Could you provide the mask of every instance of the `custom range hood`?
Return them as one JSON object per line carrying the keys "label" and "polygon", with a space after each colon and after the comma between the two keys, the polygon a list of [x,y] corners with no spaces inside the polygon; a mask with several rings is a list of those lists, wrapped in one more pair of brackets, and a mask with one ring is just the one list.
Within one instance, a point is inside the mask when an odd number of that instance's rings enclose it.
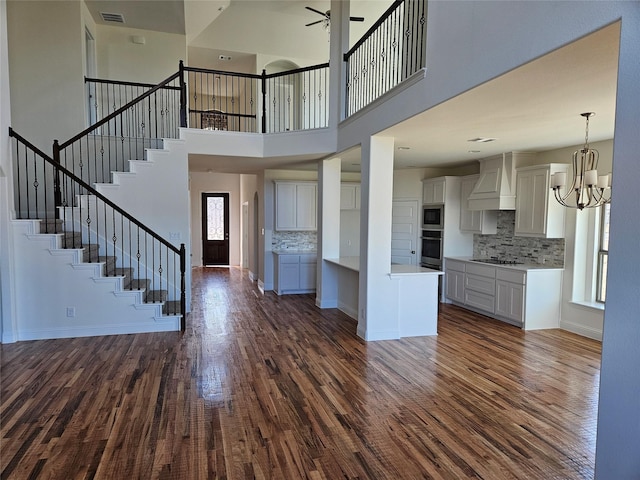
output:
{"label": "custom range hood", "polygon": [[468,199],[468,209],[476,211],[481,210],[515,210],[516,178],[516,167],[530,163],[535,157],[535,153],[510,152],[480,160],[480,172],[478,180]]}

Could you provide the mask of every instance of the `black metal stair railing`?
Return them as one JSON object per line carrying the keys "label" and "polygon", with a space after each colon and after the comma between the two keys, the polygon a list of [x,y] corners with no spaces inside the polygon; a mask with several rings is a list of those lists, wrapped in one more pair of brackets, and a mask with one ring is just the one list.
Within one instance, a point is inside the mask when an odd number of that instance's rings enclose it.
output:
{"label": "black metal stair railing", "polygon": [[427,0],[396,0],[380,18],[344,56],[346,64],[346,91],[345,118],[349,117],[381,96],[425,66],[427,14]]}
{"label": "black metal stair railing", "polygon": [[182,79],[182,67],[180,70],[159,84],[139,95],[64,143],[54,141],[53,150],[54,160],[90,185],[97,183],[111,183],[111,171],[128,171],[128,160],[143,160],[146,148],[161,148],[162,138],[178,138],[181,121],[184,116],[184,83]]}
{"label": "black metal stair railing", "polygon": [[[156,84],[123,81],[85,77],[84,81],[89,109],[89,124],[92,125],[106,117],[146,92],[156,87]],[[166,115],[179,109],[180,97],[180,87],[175,85],[167,85],[158,90],[150,104],[158,108]],[[169,131],[174,131],[178,125],[167,125],[167,122],[161,122],[161,134],[165,133],[162,129],[165,125]],[[180,120],[174,116],[171,116],[171,120]]]}
{"label": "black metal stair railing", "polygon": [[125,288],[132,290],[147,289],[146,302],[165,301],[165,313],[182,315],[181,328],[185,329],[186,301],[185,272],[186,268],[186,252],[184,243],[178,248],[147,227],[97,191],[84,180],[44,153],[10,128],[9,132],[13,161],[16,214],[17,219],[37,219],[41,221],[41,233],[62,233],[62,248],[83,248],[85,253],[85,261],[105,263],[103,274],[107,276],[124,276],[126,280]]}

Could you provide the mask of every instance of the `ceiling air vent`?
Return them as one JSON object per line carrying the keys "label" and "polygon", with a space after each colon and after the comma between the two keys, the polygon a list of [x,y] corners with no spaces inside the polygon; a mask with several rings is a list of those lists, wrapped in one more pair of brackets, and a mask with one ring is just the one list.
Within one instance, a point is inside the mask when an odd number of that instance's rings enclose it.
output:
{"label": "ceiling air vent", "polygon": [[100,14],[103,20],[103,21],[113,23],[121,23],[121,24],[125,23],[124,20],[123,15],[118,13],[109,13],[101,12]]}

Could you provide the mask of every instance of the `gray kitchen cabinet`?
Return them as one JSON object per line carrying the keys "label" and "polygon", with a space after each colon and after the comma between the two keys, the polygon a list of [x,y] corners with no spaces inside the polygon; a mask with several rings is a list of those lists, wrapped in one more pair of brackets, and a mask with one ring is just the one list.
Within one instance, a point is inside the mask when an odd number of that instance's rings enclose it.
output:
{"label": "gray kitchen cabinet", "polygon": [[279,231],[313,231],[317,230],[317,186],[316,182],[295,182],[275,181],[275,229]]}
{"label": "gray kitchen cabinet", "polygon": [[316,291],[317,255],[315,254],[285,253],[279,252],[274,254],[274,276],[275,290],[278,295],[300,293],[310,293]]}
{"label": "gray kitchen cabinet", "polygon": [[563,238],[565,234],[565,215],[566,209],[555,200],[553,191],[550,187],[550,175],[559,172],[567,172],[567,164],[549,164],[530,167],[518,168],[516,179],[516,207],[515,236],[524,236],[548,238]]}
{"label": "gray kitchen cabinet", "polygon": [[445,258],[445,290],[447,301],[474,311],[521,327],[526,330],[549,328],[558,328],[560,320],[560,313],[562,282],[562,268],[545,268],[537,266],[518,266],[512,267],[494,266],[467,260]]}

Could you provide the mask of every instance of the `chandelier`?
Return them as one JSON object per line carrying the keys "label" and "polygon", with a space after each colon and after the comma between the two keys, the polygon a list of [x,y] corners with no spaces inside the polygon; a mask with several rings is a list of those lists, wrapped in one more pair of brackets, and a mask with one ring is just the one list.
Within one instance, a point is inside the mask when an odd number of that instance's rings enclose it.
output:
{"label": "chandelier", "polygon": [[589,127],[589,118],[594,116],[593,111],[579,114],[586,119],[585,144],[582,148],[573,153],[573,178],[565,193],[560,192],[567,184],[567,174],[563,172],[558,172],[552,175],[550,181],[556,200],[565,207],[581,209],[597,207],[610,202],[611,198],[611,174],[598,176],[597,167],[600,152],[589,147],[588,133]]}

